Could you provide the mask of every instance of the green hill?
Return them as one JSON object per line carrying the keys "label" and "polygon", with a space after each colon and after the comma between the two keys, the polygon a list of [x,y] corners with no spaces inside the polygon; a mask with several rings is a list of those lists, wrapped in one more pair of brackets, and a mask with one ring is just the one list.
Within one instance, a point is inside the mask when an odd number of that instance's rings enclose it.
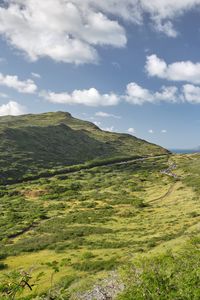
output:
{"label": "green hill", "polygon": [[69,113],[63,112],[57,112],[55,113],[47,113],[35,115],[31,114],[20,116],[10,116],[0,117],[0,167],[2,171],[0,181],[2,183],[10,182],[35,175],[42,171],[85,163],[85,162],[94,160],[128,158],[136,156],[151,156],[168,153],[168,151],[158,146],[132,136],[127,134],[114,133],[103,131],[92,123],[73,118]]}

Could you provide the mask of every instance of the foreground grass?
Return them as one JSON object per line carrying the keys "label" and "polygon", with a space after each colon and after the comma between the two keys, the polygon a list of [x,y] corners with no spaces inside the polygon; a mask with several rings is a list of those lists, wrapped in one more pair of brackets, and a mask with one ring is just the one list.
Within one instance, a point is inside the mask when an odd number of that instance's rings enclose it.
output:
{"label": "foreground grass", "polygon": [[[31,272],[33,283],[38,274],[44,273],[37,285],[33,287],[33,292],[27,290],[21,297],[25,299],[33,299],[35,294],[44,294],[49,288],[52,271],[48,264],[55,261],[59,264],[59,271],[54,274],[53,285],[58,288],[63,288],[65,295],[73,295],[92,286],[98,278],[104,278],[109,271],[132,261],[135,256],[140,258],[147,255],[161,255],[161,260],[165,258],[166,251],[173,249],[176,253],[182,247],[192,235],[197,235],[200,216],[199,189],[198,188],[200,157],[196,155],[190,156],[172,156],[169,161],[167,157],[159,158],[117,166],[98,167],[70,174],[56,176],[48,179],[41,179],[37,181],[1,187],[1,198],[0,229],[2,274],[17,269],[23,269]],[[180,176],[179,180],[167,175],[163,175],[160,171],[168,167],[169,163],[176,163],[177,167],[175,172]],[[130,300],[132,287],[129,286],[128,293]],[[142,296],[135,299],[150,299]]]}
{"label": "foreground grass", "polygon": [[196,300],[200,299],[200,291],[199,287],[200,279],[200,257],[199,253],[200,239],[195,238],[190,240],[183,248],[176,253],[169,252],[159,255],[137,259],[124,270],[125,272],[124,280],[126,283],[126,290],[118,298],[118,300],[131,300],[135,299],[156,300],[168,300],[173,299],[192,300]]}

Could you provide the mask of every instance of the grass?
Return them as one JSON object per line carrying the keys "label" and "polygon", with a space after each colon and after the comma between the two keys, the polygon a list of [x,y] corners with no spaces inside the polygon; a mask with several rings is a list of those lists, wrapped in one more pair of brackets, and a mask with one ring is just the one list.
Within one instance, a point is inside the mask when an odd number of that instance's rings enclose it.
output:
{"label": "grass", "polygon": [[199,283],[199,269],[200,265],[199,244],[191,240],[186,246],[176,253],[168,252],[164,254],[159,254],[149,257],[145,257],[135,260],[134,263],[125,268],[124,269],[124,280],[127,282],[125,291],[118,297],[118,300],[146,299],[153,300],[161,299],[165,300],[172,299],[185,299],[189,300],[192,299],[196,300],[200,298]]}
{"label": "grass", "polygon": [[[31,270],[34,279],[40,272],[44,272],[40,285],[34,288],[30,295],[44,293],[49,287],[49,282],[52,271],[47,267],[48,262],[58,261],[61,270],[54,277],[54,286],[65,286],[65,292],[75,296],[77,291],[89,288],[89,282],[93,283],[99,278],[104,278],[108,272],[128,262],[132,262],[134,257],[165,255],[166,251],[172,249],[176,251],[185,244],[190,237],[198,234],[198,225],[200,216],[199,190],[197,186],[199,178],[200,156],[192,155],[188,158],[184,156],[171,156],[168,162],[168,157],[153,158],[145,161],[138,161],[123,165],[101,166],[75,173],[6,186],[2,186],[0,203],[1,209],[0,221],[1,231],[1,249],[0,258],[2,266],[6,265],[6,269],[0,271],[0,275],[15,269]],[[175,172],[182,176],[178,181],[172,177],[161,174],[160,171],[166,168],[171,161],[177,164]]]}
{"label": "grass", "polygon": [[114,161],[128,159],[137,156],[147,156],[163,154],[168,154],[168,151],[156,145],[154,145],[127,134],[122,134],[106,132],[101,130],[92,123],[73,118],[69,113],[58,112],[56,113],[47,113],[39,115],[10,116],[0,117],[0,165],[1,171],[0,184],[14,183],[31,179],[50,176],[53,174],[60,174],[74,170],[78,170],[82,168],[86,168],[91,165],[97,165]]}

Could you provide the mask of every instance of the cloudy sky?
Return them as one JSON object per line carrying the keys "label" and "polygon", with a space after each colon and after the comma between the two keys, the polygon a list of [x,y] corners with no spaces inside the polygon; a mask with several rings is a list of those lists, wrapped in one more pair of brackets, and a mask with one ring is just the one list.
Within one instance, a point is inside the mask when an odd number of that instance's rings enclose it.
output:
{"label": "cloudy sky", "polygon": [[103,129],[129,133],[156,143],[168,148],[192,148],[200,145],[200,51],[200,0],[103,0],[99,1],[95,0],[0,0],[0,115],[17,115],[25,113],[37,113],[62,110],[82,119],[90,120]]}

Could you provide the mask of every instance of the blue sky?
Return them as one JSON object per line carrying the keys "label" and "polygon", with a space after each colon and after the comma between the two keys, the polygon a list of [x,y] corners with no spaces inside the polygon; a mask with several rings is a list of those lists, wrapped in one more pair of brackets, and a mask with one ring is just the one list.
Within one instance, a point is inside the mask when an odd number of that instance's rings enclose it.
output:
{"label": "blue sky", "polygon": [[133,0],[104,0],[100,1],[92,0],[48,0],[44,1],[36,0],[10,0],[0,2],[0,115],[17,115],[25,113],[38,113],[61,110],[70,112],[76,117],[94,122],[101,128],[112,131],[126,132],[168,148],[194,148],[200,145],[199,135],[200,123],[200,58],[199,54],[200,36],[200,0],[165,0],[161,1]]}

